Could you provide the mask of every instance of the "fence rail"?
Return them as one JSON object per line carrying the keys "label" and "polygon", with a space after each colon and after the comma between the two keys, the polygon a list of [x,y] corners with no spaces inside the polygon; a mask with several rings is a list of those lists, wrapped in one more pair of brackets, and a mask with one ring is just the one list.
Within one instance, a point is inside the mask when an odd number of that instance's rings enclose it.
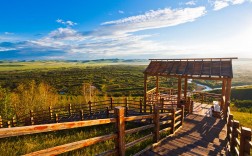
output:
{"label": "fence rail", "polygon": [[239,121],[235,120],[233,120],[233,116],[234,115],[230,114],[230,109],[228,106],[227,113],[227,137],[229,144],[229,150],[237,155],[242,156],[249,156],[251,153],[252,144],[251,139],[251,129],[249,128],[244,127],[240,126],[240,125]]}
{"label": "fence rail", "polygon": [[110,98],[110,99],[102,101],[94,102],[89,101],[87,104],[69,104],[63,107],[55,107],[55,108],[51,106],[44,110],[36,111],[30,110],[29,113],[25,114],[21,116],[15,116],[10,119],[5,119],[0,116],[0,128],[6,127],[10,127],[25,126],[42,124],[53,123],[66,122],[86,120],[93,119],[105,118],[109,118],[111,113],[110,113],[115,107],[120,106],[125,106],[127,110],[127,113],[131,110],[137,113],[141,114],[143,111],[143,104],[141,99],[128,100],[128,98],[122,98],[118,99]]}
{"label": "fence rail", "polygon": [[[26,154],[26,156],[55,155],[71,151],[92,145],[101,142],[108,140],[114,139],[115,143],[115,148],[104,152],[98,155],[105,155],[114,154],[124,156],[127,149],[139,143],[149,139],[152,139],[154,143],[158,142],[160,139],[160,134],[167,131],[172,135],[175,131],[175,130],[182,126],[184,118],[184,105],[180,108],[169,110],[172,113],[161,113],[162,109],[157,106],[154,107],[154,113],[152,114],[136,116],[125,116],[126,107],[120,107],[114,107],[114,116],[116,117],[105,119],[100,119],[83,121],[60,123],[48,124],[9,128],[0,128],[0,138],[4,138],[8,137],[25,135],[45,132],[56,131],[66,129],[70,129],[74,128],[98,125],[111,123],[115,123],[116,127],[116,131],[106,135],[100,136],[79,141],[58,146]],[[153,129],[151,133],[143,137],[133,141],[126,144],[125,141],[125,135],[147,130],[148,129]],[[125,123],[133,121],[145,120],[150,119],[153,121],[147,125],[125,130]],[[162,130],[160,125],[166,125]]]}

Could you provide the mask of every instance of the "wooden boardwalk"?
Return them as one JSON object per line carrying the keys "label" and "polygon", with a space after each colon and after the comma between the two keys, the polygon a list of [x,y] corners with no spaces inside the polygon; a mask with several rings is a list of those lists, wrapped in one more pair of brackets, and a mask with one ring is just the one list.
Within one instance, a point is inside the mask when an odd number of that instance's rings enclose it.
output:
{"label": "wooden boardwalk", "polygon": [[181,129],[172,136],[165,139],[158,145],[142,154],[144,156],[166,156],[164,155],[174,156],[181,155],[186,156],[191,155],[195,156],[218,155],[225,155],[225,148],[227,143],[225,139],[226,137],[226,128],[225,121],[219,119],[195,114],[191,114],[185,118],[185,121]]}

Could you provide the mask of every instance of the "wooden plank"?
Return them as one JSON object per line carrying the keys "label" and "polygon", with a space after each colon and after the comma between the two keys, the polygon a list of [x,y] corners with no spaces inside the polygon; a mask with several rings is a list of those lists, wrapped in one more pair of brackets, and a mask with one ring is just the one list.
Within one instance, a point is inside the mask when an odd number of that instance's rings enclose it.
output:
{"label": "wooden plank", "polygon": [[24,155],[25,156],[39,156],[52,155],[56,155],[61,154],[66,152],[71,151],[85,147],[95,144],[99,142],[105,141],[107,140],[114,139],[118,136],[115,134],[108,134],[110,135],[106,135],[98,137],[88,139],[75,142],[58,146],[42,150],[34,152]]}
{"label": "wooden plank", "polygon": [[178,77],[178,88],[177,101],[177,106],[180,102],[181,98],[181,77]]}
{"label": "wooden plank", "polygon": [[144,74],[144,111],[146,114],[146,107],[147,93],[147,74]]}
{"label": "wooden plank", "polygon": [[171,127],[166,127],[168,128],[165,128],[159,131],[159,133],[163,133],[164,132],[172,130],[171,129]]}
{"label": "wooden plank", "polygon": [[138,120],[149,119],[153,119],[154,114],[153,116],[153,114],[151,114],[147,115],[135,116],[125,117],[125,121],[131,121]]}
{"label": "wooden plank", "polygon": [[136,144],[151,138],[152,136],[153,138],[153,134],[149,134],[139,139],[133,141],[127,144],[126,145],[126,149],[127,149],[135,145],[136,145]]}
{"label": "wooden plank", "polygon": [[154,124],[149,124],[151,125],[147,125],[135,128],[131,129],[125,131],[125,134],[129,134],[137,132],[151,128],[155,127],[154,126]]}
{"label": "wooden plank", "polygon": [[157,106],[155,106],[154,109],[154,116],[153,121],[155,125],[154,128],[154,136],[153,137],[154,143],[157,143],[159,141],[160,137],[159,130],[160,130],[160,126],[159,122],[160,124],[159,120],[160,116],[159,115],[159,110]]}
{"label": "wooden plank", "polygon": [[160,124],[161,125],[173,123],[172,122],[171,118],[170,120],[165,121],[161,121]]}
{"label": "wooden plank", "polygon": [[31,134],[46,132],[55,131],[59,130],[70,129],[74,128],[91,126],[105,124],[117,122],[115,118],[109,118],[107,119],[101,119],[93,120],[79,121],[71,122],[59,123],[51,124],[37,125],[20,127],[8,128],[1,128],[0,131],[0,138],[4,138],[13,136],[17,136]]}

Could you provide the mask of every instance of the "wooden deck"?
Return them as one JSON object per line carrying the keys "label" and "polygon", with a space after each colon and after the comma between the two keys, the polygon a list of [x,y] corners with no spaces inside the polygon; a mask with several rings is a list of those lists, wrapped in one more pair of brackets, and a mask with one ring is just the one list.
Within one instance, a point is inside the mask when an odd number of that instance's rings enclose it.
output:
{"label": "wooden deck", "polygon": [[181,129],[172,136],[165,139],[158,145],[142,154],[144,156],[163,156],[167,155],[172,156],[182,155],[186,156],[195,155],[200,156],[200,155],[204,156],[209,155],[225,155],[225,148],[227,143],[225,139],[226,137],[226,128],[225,121],[216,118],[199,115],[195,114],[191,114],[185,118],[185,121]]}

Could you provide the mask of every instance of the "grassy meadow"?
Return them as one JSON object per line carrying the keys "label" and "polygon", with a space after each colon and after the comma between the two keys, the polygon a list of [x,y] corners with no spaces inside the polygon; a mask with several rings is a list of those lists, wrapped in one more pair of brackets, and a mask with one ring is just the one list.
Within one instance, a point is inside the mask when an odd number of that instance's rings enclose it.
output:
{"label": "grassy meadow", "polygon": [[[100,98],[107,97],[123,97],[127,96],[134,97],[143,97],[143,72],[149,62],[145,60],[124,60],[112,59],[110,60],[73,61],[0,61],[0,116],[5,112],[5,117],[11,117],[20,110],[29,111],[29,108],[47,108],[52,104],[56,105],[58,104],[81,103],[85,97],[84,84],[89,83],[98,90],[91,96]],[[72,142],[112,133],[115,131],[113,123],[108,125],[96,126],[53,132],[30,135],[0,139],[0,155],[19,155]],[[231,97],[232,101],[231,110],[236,120],[239,120],[241,125],[252,128],[252,86],[240,87],[232,89],[232,93]],[[234,74],[233,85],[252,85],[252,62],[251,60],[243,59],[234,61]],[[96,145],[63,154],[61,155],[92,155],[114,148],[114,141],[110,140]],[[150,139],[127,150],[127,155],[131,155],[150,144],[152,140]],[[126,136],[126,142],[128,143],[148,134],[151,131],[145,131]],[[161,86],[165,86],[170,87],[175,84],[173,79],[169,80],[165,79],[160,79]],[[212,87],[219,87],[221,82],[209,81],[199,82]],[[148,85],[149,89],[155,86],[155,78],[148,78]],[[127,129],[141,126],[131,123],[127,123]],[[195,84],[190,84],[190,88],[193,90]],[[50,95],[50,99],[46,96],[40,96],[45,94]],[[213,91],[218,93],[218,90]]]}

